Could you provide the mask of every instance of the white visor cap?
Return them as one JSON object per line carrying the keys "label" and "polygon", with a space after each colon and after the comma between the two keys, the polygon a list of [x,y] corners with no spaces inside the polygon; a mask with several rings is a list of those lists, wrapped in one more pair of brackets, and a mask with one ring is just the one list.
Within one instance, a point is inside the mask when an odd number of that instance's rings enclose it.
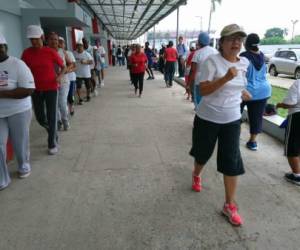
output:
{"label": "white visor cap", "polygon": [[7,42],[4,36],[0,33],[0,44],[7,44]]}
{"label": "white visor cap", "polygon": [[44,33],[41,27],[37,25],[29,25],[27,28],[27,38],[41,38],[41,37]]}

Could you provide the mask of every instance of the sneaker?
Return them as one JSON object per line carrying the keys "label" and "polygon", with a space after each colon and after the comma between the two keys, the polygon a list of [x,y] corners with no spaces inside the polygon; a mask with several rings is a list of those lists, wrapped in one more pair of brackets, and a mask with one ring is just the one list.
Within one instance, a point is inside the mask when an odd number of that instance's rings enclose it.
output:
{"label": "sneaker", "polygon": [[300,186],[300,177],[296,176],[292,173],[286,173],[285,176],[285,178],[287,181]]}
{"label": "sneaker", "polygon": [[54,155],[58,153],[58,148],[56,147],[52,148],[49,148],[48,151],[49,156],[50,155]]}
{"label": "sneaker", "polygon": [[225,203],[223,208],[222,212],[228,219],[231,224],[235,226],[241,226],[243,223],[242,217],[238,214],[238,209],[236,205],[234,204],[229,204]]}
{"label": "sneaker", "polygon": [[30,171],[26,173],[22,173],[18,172],[18,177],[22,179],[26,178],[30,176],[31,172]]}
{"label": "sneaker", "polygon": [[97,97],[98,96],[98,92],[95,88],[94,92],[94,96]]}
{"label": "sneaker", "polygon": [[147,79],[147,80],[151,80],[152,78],[150,75]]}
{"label": "sneaker", "polygon": [[249,141],[246,143],[246,147],[251,150],[253,151],[257,151],[258,148],[257,143],[256,141]]}
{"label": "sneaker", "polygon": [[193,174],[192,179],[192,190],[194,190],[196,192],[200,192],[202,188],[201,181],[201,177],[199,176],[197,176]]}
{"label": "sneaker", "polygon": [[87,96],[86,98],[86,102],[89,102],[91,98],[89,97],[91,96]]}
{"label": "sneaker", "polygon": [[156,78],[153,76],[150,78],[153,80]]}
{"label": "sneaker", "polygon": [[68,121],[67,120],[63,120],[63,127],[64,131],[66,131],[70,129],[70,126]]}
{"label": "sneaker", "polygon": [[1,191],[7,188],[8,186],[9,185],[5,186],[0,186],[0,191]]}
{"label": "sneaker", "polygon": [[78,104],[79,105],[83,105],[83,99],[79,99]]}
{"label": "sneaker", "polygon": [[102,87],[104,87],[104,81],[102,81],[100,85]]}

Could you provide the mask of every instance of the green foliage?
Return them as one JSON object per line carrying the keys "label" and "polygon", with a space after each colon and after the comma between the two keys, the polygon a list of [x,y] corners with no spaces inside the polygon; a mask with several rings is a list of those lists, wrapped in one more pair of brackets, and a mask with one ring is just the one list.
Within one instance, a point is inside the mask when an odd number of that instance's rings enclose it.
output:
{"label": "green foliage", "polygon": [[273,27],[275,28],[268,29],[265,34],[265,36],[264,34],[265,38],[278,37],[284,38],[283,37],[285,36],[283,35],[287,33],[287,30],[286,29],[282,29],[277,27]]}
{"label": "green foliage", "polygon": [[[276,104],[283,101],[283,100],[286,96],[288,90],[286,89],[274,86],[272,86],[272,95],[271,97],[268,101],[268,103]],[[280,116],[285,118],[287,116],[288,112],[288,110],[286,109],[278,109],[277,112]]]}
{"label": "green foliage", "polygon": [[290,41],[290,43],[295,44],[300,44],[300,35],[296,35],[298,36],[295,36],[293,40]]}
{"label": "green foliage", "polygon": [[260,43],[260,44],[265,45],[286,44],[287,42],[284,38],[280,37],[270,37],[268,38],[263,38]]}

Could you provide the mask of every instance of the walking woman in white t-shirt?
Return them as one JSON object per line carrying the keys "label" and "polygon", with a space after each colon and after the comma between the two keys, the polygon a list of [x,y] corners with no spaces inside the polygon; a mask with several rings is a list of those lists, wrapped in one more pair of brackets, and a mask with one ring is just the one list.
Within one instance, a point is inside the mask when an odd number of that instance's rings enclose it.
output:
{"label": "walking woman in white t-shirt", "polygon": [[235,201],[235,197],[237,186],[237,176],[244,174],[244,169],[239,147],[240,129],[240,105],[242,98],[246,100],[250,99],[250,94],[245,90],[246,82],[245,74],[249,63],[247,59],[243,57],[238,57],[244,39],[247,35],[238,25],[234,24],[224,27],[221,33],[219,53],[209,56],[204,63],[198,80],[200,83],[200,93],[202,97],[200,104],[197,107],[194,123],[193,134],[193,144],[190,153],[195,160],[192,189],[197,192],[201,192],[201,174],[204,166],[211,156],[214,150],[216,142],[218,141],[217,164],[218,171],[222,173],[224,177],[225,195],[225,203],[222,211],[228,218],[230,223],[237,226],[241,225],[243,221],[237,210],[237,205]]}
{"label": "walking woman in white t-shirt", "polygon": [[24,62],[14,57],[8,56],[7,52],[8,48],[7,43],[3,35],[0,34],[0,190],[2,190],[8,186],[11,181],[7,167],[6,160],[6,147],[8,136],[9,136],[12,142],[18,165],[18,174],[19,178],[25,178],[29,176],[31,171],[31,167],[29,161],[29,129],[32,117],[31,104],[31,100],[30,95],[34,92],[35,86],[33,76],[30,70]]}

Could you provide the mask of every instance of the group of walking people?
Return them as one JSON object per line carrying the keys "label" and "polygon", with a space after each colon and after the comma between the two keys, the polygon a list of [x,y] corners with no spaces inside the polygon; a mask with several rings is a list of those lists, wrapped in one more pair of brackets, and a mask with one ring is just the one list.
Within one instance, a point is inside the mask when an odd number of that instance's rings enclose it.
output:
{"label": "group of walking people", "polygon": [[[64,38],[60,37],[54,32],[49,33],[46,42],[42,27],[35,25],[29,25],[27,28],[27,38],[30,40],[31,46],[24,50],[20,59],[8,55],[9,47],[4,35],[0,33],[0,156],[0,190],[6,188],[11,181],[7,165],[7,146],[8,137],[11,141],[18,165],[18,174],[19,178],[26,178],[31,174],[29,142],[29,132],[32,114],[32,107],[39,124],[46,130],[48,135],[47,141],[48,155],[55,155],[59,151],[58,137],[58,130],[64,130],[66,131],[70,129],[70,116],[73,116],[75,111],[74,106],[76,100],[77,105],[82,105],[84,101],[89,102],[91,98],[91,94],[97,95],[97,87],[104,86],[105,51],[99,42],[92,48],[85,39],[76,42],[76,52],[66,51]],[[85,83],[85,99],[83,98],[82,83]]]}
{"label": "group of walking people", "polygon": [[[247,106],[250,128],[250,137],[246,145],[249,150],[258,151],[257,136],[262,130],[262,116],[267,101],[271,94],[271,87],[266,77],[267,70],[263,55],[258,46],[260,41],[257,34],[247,34],[238,24],[230,24],[223,28],[220,35],[218,50],[209,46],[210,40],[209,35],[204,32],[199,33],[197,48],[192,48],[190,54],[185,55],[185,49],[177,50],[170,41],[164,52],[165,69],[164,76],[167,87],[171,87],[176,64],[187,58],[188,78],[188,86],[196,86],[194,95],[198,96],[193,125],[191,155],[194,159],[194,168],[192,174],[192,189],[197,192],[202,191],[202,174],[204,167],[213,154],[217,142],[217,169],[224,177],[225,198],[222,211],[232,225],[239,226],[243,224],[243,217],[239,214],[236,199],[238,176],[245,173],[240,150],[241,112]],[[90,101],[91,93],[96,94],[97,85],[104,85],[105,50],[99,43],[94,47],[89,46],[86,40],[77,41],[75,52],[66,51],[64,40],[53,32],[48,35],[48,46],[44,46],[44,31],[38,26],[30,25],[27,30],[27,36],[32,46],[24,51],[20,60],[8,55],[8,45],[4,36],[0,34],[0,190],[5,188],[11,183],[6,161],[6,145],[8,137],[11,139],[18,164],[18,174],[20,178],[29,177],[31,170],[29,159],[29,130],[31,118],[31,99],[37,122],[48,131],[48,153],[52,155],[58,153],[58,126],[66,130],[70,128],[69,115],[74,113],[74,103],[75,89],[77,93],[77,103],[81,105]],[[286,98],[276,107],[289,109],[285,143],[285,152],[292,172],[285,175],[285,179],[300,186],[300,80],[296,80],[289,90]],[[139,44],[132,45],[127,55],[131,81],[136,95],[142,96],[145,73],[151,64],[149,48],[149,43],[146,42],[144,51]],[[83,82],[86,88],[84,99],[81,89]],[[246,51],[240,54],[244,42]]]}
{"label": "group of walking people", "polygon": [[[218,51],[209,46],[209,34],[202,32],[198,38],[198,50],[193,51],[188,79],[188,86],[196,85],[194,96],[198,95],[199,99],[196,104],[195,114],[192,136],[192,147],[189,154],[194,158],[194,167],[192,175],[192,189],[197,192],[202,191],[202,173],[205,166],[214,151],[216,143],[218,142],[217,155],[217,170],[224,175],[225,200],[222,211],[232,225],[239,226],[243,224],[243,217],[239,214],[236,199],[236,194],[238,182],[238,176],[244,174],[245,172],[240,150],[241,114],[245,106],[247,107],[250,129],[250,137],[245,147],[255,152],[258,148],[257,136],[262,130],[262,118],[266,103],[271,94],[271,87],[266,77],[267,70],[263,54],[259,49],[259,36],[254,33],[247,35],[241,27],[236,24],[231,24],[223,28],[219,42]],[[285,154],[293,172],[285,174],[285,179],[300,186],[300,82],[298,79],[289,90],[287,96],[282,103],[277,104],[277,108],[288,108],[289,112],[285,143]],[[240,54],[244,42],[246,51]]]}

